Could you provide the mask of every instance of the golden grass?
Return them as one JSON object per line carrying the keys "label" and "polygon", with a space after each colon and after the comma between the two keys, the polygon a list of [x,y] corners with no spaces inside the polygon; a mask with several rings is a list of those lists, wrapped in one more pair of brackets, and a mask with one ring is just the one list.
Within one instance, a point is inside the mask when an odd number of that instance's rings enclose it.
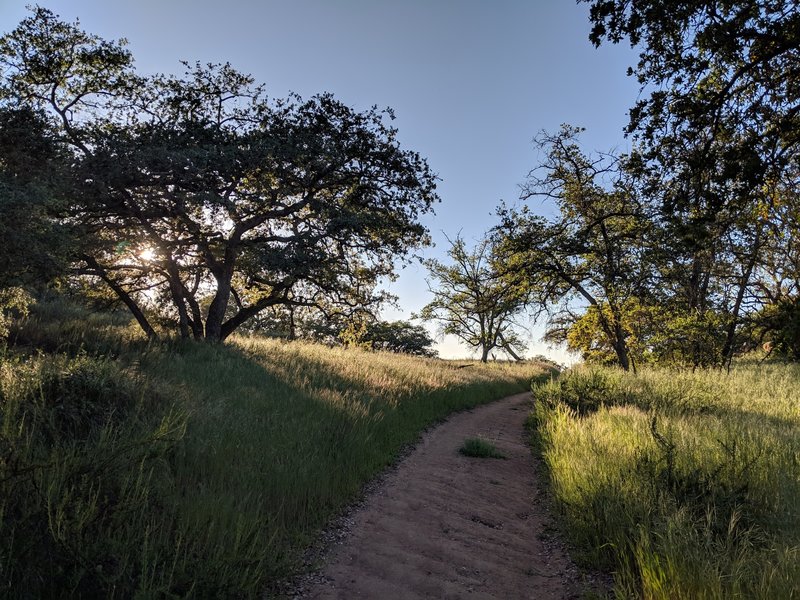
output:
{"label": "golden grass", "polygon": [[533,420],[538,425],[536,439],[550,471],[554,490],[569,533],[583,560],[614,571],[618,596],[654,599],[693,598],[787,598],[800,593],[800,461],[800,369],[793,365],[742,366],[727,374],[715,371],[691,373],[672,370],[649,370],[633,376],[605,369],[576,369],[556,382],[537,387]]}

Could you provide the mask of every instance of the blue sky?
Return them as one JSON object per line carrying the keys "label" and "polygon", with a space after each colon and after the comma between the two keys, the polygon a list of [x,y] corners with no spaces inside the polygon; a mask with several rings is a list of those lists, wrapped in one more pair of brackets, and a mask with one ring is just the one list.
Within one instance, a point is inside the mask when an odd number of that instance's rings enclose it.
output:
{"label": "blue sky", "polygon": [[[624,74],[636,57],[629,48],[605,46],[596,50],[588,40],[588,7],[569,0],[263,0],[42,0],[38,3],[71,20],[79,17],[85,29],[106,38],[126,37],[141,73],[180,72],[179,60],[229,63],[266,84],[270,96],[281,97],[292,91],[305,96],[328,90],[354,108],[393,107],[401,143],[425,156],[441,180],[436,215],[424,219],[437,245],[424,255],[443,259],[448,245],[443,234],[476,239],[495,223],[494,212],[500,201],[517,202],[519,186],[538,159],[531,139],[542,129],[554,131],[564,122],[588,128],[582,140],[588,150],[628,149],[622,131],[639,90],[635,81]],[[423,267],[411,264],[390,288],[400,298],[400,309],[384,311],[384,318],[407,318],[429,300]],[[30,0],[4,0],[0,5],[0,31],[9,31],[27,14],[25,6]],[[564,352],[541,345],[541,323],[533,328],[528,355],[544,353],[564,362]],[[439,344],[443,357],[466,356],[469,352],[451,339]]]}

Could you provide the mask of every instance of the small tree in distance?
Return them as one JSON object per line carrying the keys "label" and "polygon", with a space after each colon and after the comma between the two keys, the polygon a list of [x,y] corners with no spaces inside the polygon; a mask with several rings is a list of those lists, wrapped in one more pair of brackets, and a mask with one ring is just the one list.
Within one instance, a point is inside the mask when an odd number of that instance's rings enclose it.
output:
{"label": "small tree in distance", "polygon": [[495,258],[492,244],[489,239],[481,239],[473,250],[469,250],[459,235],[455,240],[448,239],[450,246],[448,253],[453,262],[448,265],[434,259],[423,261],[430,274],[427,286],[435,299],[422,309],[418,317],[424,320],[438,322],[441,326],[441,333],[454,335],[470,347],[481,350],[481,362],[487,362],[490,352],[495,349],[501,350],[516,360],[521,360],[520,354],[526,349],[515,330],[515,319],[524,309],[527,303],[527,293],[517,280],[505,277]]}

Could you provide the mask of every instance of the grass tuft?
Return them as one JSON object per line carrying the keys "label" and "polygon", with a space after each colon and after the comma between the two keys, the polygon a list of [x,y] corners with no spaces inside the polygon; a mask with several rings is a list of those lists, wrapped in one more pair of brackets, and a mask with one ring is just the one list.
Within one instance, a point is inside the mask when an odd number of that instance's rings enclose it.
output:
{"label": "grass tuft", "polygon": [[504,459],[507,457],[499,451],[492,443],[482,438],[467,438],[459,450],[460,453],[466,456],[481,458],[491,458]]}

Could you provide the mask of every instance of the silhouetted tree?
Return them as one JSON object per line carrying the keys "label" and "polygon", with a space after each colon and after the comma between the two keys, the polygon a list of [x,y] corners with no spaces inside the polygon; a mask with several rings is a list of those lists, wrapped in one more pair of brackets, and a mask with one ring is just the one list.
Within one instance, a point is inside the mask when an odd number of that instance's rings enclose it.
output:
{"label": "silhouetted tree", "polygon": [[524,351],[524,345],[515,330],[515,318],[523,312],[527,302],[527,292],[516,277],[504,275],[505,270],[495,257],[493,243],[488,239],[481,240],[473,250],[469,250],[461,236],[450,242],[449,256],[452,261],[449,265],[433,259],[425,261],[430,275],[428,287],[435,298],[420,311],[419,318],[440,322],[442,333],[454,335],[469,346],[481,350],[481,362],[487,362],[490,352],[495,349],[503,351],[516,360],[520,360],[520,353]]}
{"label": "silhouetted tree", "polygon": [[384,297],[374,293],[376,281],[392,273],[396,258],[429,240],[418,218],[436,202],[435,178],[422,157],[399,146],[394,129],[385,124],[392,111],[355,111],[328,95],[269,101],[251,78],[226,65],[186,65],[185,76],[138,77],[123,42],[104,41],[38,6],[15,30],[0,39],[0,64],[4,70],[0,96],[5,101],[45,112],[62,142],[72,149],[74,192],[66,221],[90,231],[96,243],[83,251],[83,273],[107,283],[150,336],[156,335],[147,315],[149,302],[174,321],[182,336],[219,342],[266,307],[278,305],[314,306],[323,298],[347,305],[372,305]]}

